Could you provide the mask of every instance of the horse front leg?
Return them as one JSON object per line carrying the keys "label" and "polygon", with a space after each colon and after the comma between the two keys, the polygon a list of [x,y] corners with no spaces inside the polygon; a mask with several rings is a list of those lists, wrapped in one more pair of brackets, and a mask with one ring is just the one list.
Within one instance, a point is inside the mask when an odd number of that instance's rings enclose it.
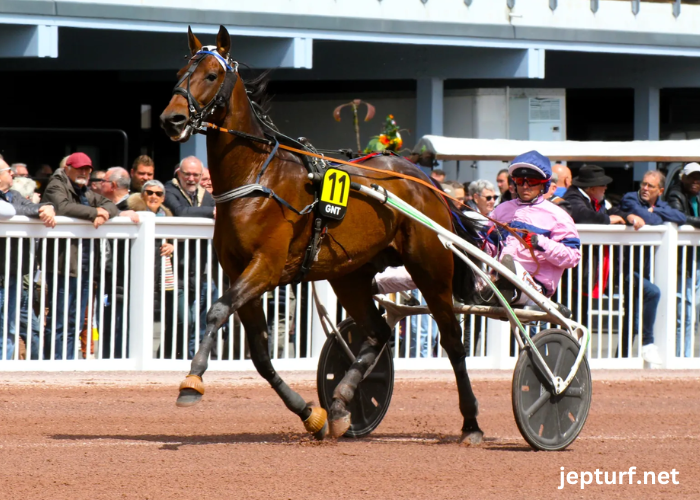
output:
{"label": "horse front leg", "polygon": [[208,361],[216,339],[216,333],[234,312],[238,311],[245,329],[251,352],[251,357],[257,370],[271,385],[280,396],[287,407],[301,418],[307,430],[320,440],[326,435],[327,423],[326,411],[321,408],[312,408],[279,377],[272,366],[267,349],[267,326],[260,296],[278,281],[279,274],[274,280],[272,270],[283,266],[274,266],[269,259],[260,258],[254,260],[213,305],[207,313],[205,335],[192,361],[190,372],[180,386],[178,398],[176,404],[182,407],[192,406],[200,401],[204,393],[203,375],[208,367]]}
{"label": "horse front leg", "polygon": [[313,434],[316,439],[322,440],[327,433],[328,428],[326,411],[320,407],[312,407],[296,392],[289,387],[276,372],[272,364],[269,353],[267,324],[261,299],[257,298],[244,305],[238,312],[244,327],[250,350],[251,358],[258,372],[270,385],[282,400],[286,407],[300,417],[307,431]]}
{"label": "horse front leg", "polygon": [[185,380],[180,385],[178,398],[176,404],[181,407],[192,406],[200,401],[204,393],[204,384],[202,378],[208,367],[208,362],[211,352],[214,347],[216,333],[233,313],[246,303],[253,299],[261,296],[271,284],[270,277],[270,264],[268,260],[263,258],[256,258],[244,270],[238,278],[234,280],[229,288],[213,303],[206,316],[205,334],[191,363],[191,369]]}

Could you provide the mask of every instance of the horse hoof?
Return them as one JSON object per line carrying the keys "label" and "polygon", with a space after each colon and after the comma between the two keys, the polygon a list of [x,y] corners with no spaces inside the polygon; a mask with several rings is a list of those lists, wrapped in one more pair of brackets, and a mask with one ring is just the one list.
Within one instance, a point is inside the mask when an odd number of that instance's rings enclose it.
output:
{"label": "horse hoof", "polygon": [[334,420],[330,421],[330,434],[332,438],[337,438],[343,436],[351,426],[351,414],[348,412],[344,412],[344,414]]}
{"label": "horse hoof", "polygon": [[474,446],[482,444],[484,433],[480,430],[471,430],[473,431],[463,432],[460,439],[460,444],[463,444],[467,446]]}
{"label": "horse hoof", "polygon": [[328,432],[327,413],[325,409],[318,407],[313,407],[310,415],[304,422],[305,429],[309,432],[312,433],[314,438],[318,440],[323,440]]}
{"label": "horse hoof", "polygon": [[194,375],[188,375],[184,381],[180,384],[179,391],[179,395],[176,404],[179,407],[187,407],[195,405],[201,400],[204,393],[204,385],[201,377]]}
{"label": "horse hoof", "polygon": [[202,394],[192,389],[184,389],[180,391],[180,392],[176,402],[176,406],[181,407],[188,407],[193,406],[200,402],[202,398]]}
{"label": "horse hoof", "polygon": [[314,433],[313,436],[317,441],[323,441],[328,433],[329,425],[328,427],[328,422],[326,421],[320,431]]}

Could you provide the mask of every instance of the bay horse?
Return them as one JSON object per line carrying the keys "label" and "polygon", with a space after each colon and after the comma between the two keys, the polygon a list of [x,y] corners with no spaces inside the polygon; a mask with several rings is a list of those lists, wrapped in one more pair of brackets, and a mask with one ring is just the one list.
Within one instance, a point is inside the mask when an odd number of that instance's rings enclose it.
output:
{"label": "bay horse", "polygon": [[[470,444],[479,444],[484,436],[477,422],[478,406],[467,372],[460,324],[453,311],[453,295],[467,302],[474,289],[474,277],[465,264],[444,247],[435,233],[392,208],[351,190],[345,219],[327,223],[327,237],[322,238],[317,255],[303,281],[328,280],[343,307],[366,335],[358,356],[334,392],[328,417],[322,408],[313,407],[283,381],[273,367],[268,353],[267,326],[261,295],[296,280],[313,234],[314,214],[307,210],[315,201],[315,188],[301,155],[273,147],[274,142],[258,140],[267,136],[284,143],[285,138],[262,119],[254,104],[255,84],[248,87],[238,73],[238,64],[229,57],[231,41],[227,30],[221,26],[214,46],[204,47],[189,28],[188,41],[192,58],[178,74],[179,79],[169,103],[159,118],[163,129],[173,141],[186,142],[194,132],[206,133],[207,158],[217,205],[213,242],[220,264],[232,283],[207,313],[205,335],[192,362],[190,373],[181,385],[177,404],[184,407],[198,403],[204,392],[203,377],[217,332],[231,314],[237,311],[244,326],[254,365],[290,410],[301,418],[307,430],[322,440],[328,431],[332,437],[342,436],[352,423],[347,407],[357,387],[393,333],[373,302],[372,285],[374,275],[388,266],[405,266],[427,302],[441,333],[441,346],[445,349],[455,373],[463,422],[461,441]],[[369,172],[359,167],[344,167],[354,182],[367,186],[375,183],[389,190],[444,227],[457,232],[475,242],[478,237],[468,219],[462,217],[461,224],[454,224],[454,206],[438,193],[401,175],[428,182],[427,176],[408,160],[397,156],[378,155],[363,163],[383,172]],[[229,199],[223,195],[252,184],[263,184],[277,195],[251,196]],[[235,133],[226,133],[203,126],[204,121]]]}

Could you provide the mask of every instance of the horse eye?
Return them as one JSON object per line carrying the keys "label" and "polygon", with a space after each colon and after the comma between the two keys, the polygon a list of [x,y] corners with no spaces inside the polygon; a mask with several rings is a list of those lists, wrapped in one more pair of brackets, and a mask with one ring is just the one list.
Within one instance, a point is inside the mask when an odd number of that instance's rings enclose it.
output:
{"label": "horse eye", "polygon": [[211,73],[207,75],[206,79],[213,82],[214,81],[217,79],[217,75],[213,73]]}

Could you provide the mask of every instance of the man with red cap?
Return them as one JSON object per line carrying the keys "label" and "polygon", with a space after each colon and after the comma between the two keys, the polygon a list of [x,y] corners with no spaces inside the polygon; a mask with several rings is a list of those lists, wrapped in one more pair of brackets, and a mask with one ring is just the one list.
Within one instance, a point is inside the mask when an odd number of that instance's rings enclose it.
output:
{"label": "man with red cap", "polygon": [[[78,261],[79,240],[74,238],[67,249],[66,240],[59,240],[58,255],[57,299],[46,320],[46,357],[50,356],[52,346],[50,341],[54,315],[56,328],[54,343],[55,349],[55,359],[74,359],[76,308],[79,318],[85,318],[85,312],[89,295],[89,276],[90,250],[88,241],[95,243],[94,263],[99,265],[99,240],[84,240],[82,248],[82,262]],[[138,222],[138,217],[134,211],[120,212],[114,203],[101,195],[87,188],[93,168],[91,159],[85,153],[77,152],[67,157],[64,169],[58,169],[50,178],[44,194],[44,200],[52,204],[56,209],[56,215],[92,221],[95,229],[110,219],[119,215],[130,217],[134,222]],[[64,305],[66,301],[69,309],[68,316],[66,352],[63,351],[64,313]],[[53,290],[54,270],[50,269],[46,275],[48,290]],[[64,275],[66,258],[69,262],[68,288],[64,287],[66,280]],[[77,302],[78,286],[81,286],[79,310]],[[53,266],[53,254],[47,260],[49,266]],[[80,285],[78,281],[79,268],[82,277]],[[52,254],[54,246],[49,244],[49,253]],[[93,276],[100,276],[98,271]]]}

